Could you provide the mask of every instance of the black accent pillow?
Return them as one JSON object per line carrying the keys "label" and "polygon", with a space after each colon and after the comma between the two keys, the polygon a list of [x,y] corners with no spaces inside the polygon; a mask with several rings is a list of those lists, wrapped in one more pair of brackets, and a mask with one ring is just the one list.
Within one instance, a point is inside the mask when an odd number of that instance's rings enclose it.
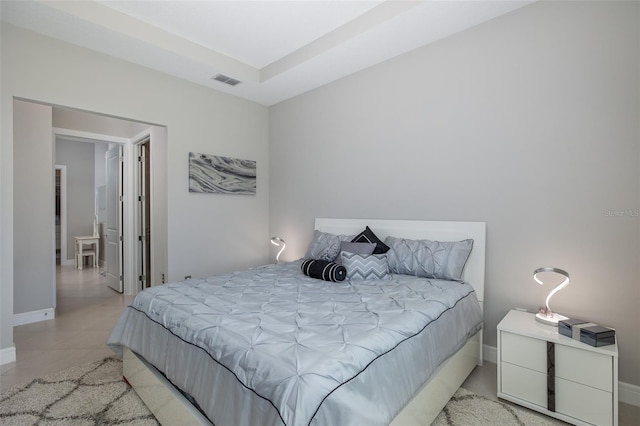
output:
{"label": "black accent pillow", "polygon": [[346,278],[347,272],[345,267],[329,261],[312,259],[303,260],[301,267],[302,272],[309,277],[335,282],[342,281]]}
{"label": "black accent pillow", "polygon": [[372,254],[381,254],[386,253],[391,248],[388,246],[376,236],[370,228],[366,226],[365,230],[352,239],[351,242],[360,242],[375,243],[376,247]]}

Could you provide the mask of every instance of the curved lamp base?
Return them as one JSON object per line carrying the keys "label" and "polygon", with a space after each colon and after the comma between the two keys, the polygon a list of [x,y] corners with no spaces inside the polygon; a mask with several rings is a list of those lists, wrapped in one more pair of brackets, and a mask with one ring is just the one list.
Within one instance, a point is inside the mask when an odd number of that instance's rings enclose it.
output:
{"label": "curved lamp base", "polygon": [[552,316],[548,316],[544,314],[538,313],[537,312],[535,319],[539,322],[548,325],[557,327],[558,326],[558,322],[564,320],[568,319],[568,317],[555,313],[552,314]]}

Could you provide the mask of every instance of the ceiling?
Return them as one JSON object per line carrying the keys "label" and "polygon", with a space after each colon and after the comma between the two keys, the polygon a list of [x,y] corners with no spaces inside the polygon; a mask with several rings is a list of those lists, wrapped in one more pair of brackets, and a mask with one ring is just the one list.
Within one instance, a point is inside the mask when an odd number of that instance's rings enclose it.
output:
{"label": "ceiling", "polygon": [[[272,105],[396,56],[446,37],[531,3],[536,0],[417,0],[407,1],[385,0],[293,0],[283,1],[261,0],[209,0],[79,1],[1,0],[0,13],[3,21],[153,69],[189,81],[266,105]],[[237,85],[231,86],[212,79],[218,73],[240,81]]]}

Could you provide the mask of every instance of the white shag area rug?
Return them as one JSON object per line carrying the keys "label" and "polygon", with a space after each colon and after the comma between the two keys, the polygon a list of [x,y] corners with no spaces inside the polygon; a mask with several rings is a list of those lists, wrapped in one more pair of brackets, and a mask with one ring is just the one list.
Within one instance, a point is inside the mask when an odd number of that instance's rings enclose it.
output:
{"label": "white shag area rug", "polygon": [[[137,395],[122,379],[122,362],[113,356],[99,361],[78,366],[33,381],[25,385],[17,386],[0,393],[0,423],[4,426],[25,426],[30,425],[53,426],[81,426],[110,425],[143,426],[158,425],[157,421]],[[460,387],[431,426],[544,426],[553,425],[544,416],[475,394]]]}
{"label": "white shag area rug", "polygon": [[459,388],[435,420],[431,426],[495,426],[499,425],[540,426],[550,426],[556,424],[545,416],[523,408],[518,408],[506,403],[473,393],[463,388]]}
{"label": "white shag area rug", "polygon": [[122,379],[122,361],[116,358],[110,357],[97,362],[89,363],[67,369],[55,374],[34,380],[25,385],[13,387],[0,393],[0,423],[4,426],[15,425],[72,426],[109,425],[144,426],[159,424],[138,396]]}

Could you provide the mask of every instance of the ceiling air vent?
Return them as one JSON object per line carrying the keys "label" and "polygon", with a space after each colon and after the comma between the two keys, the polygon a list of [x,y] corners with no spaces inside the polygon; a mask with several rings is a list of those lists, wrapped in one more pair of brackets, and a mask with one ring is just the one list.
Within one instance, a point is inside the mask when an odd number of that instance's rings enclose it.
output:
{"label": "ceiling air vent", "polygon": [[231,86],[234,86],[242,82],[238,80],[222,74],[217,74],[216,76],[212,77],[213,80],[221,82],[227,84]]}

